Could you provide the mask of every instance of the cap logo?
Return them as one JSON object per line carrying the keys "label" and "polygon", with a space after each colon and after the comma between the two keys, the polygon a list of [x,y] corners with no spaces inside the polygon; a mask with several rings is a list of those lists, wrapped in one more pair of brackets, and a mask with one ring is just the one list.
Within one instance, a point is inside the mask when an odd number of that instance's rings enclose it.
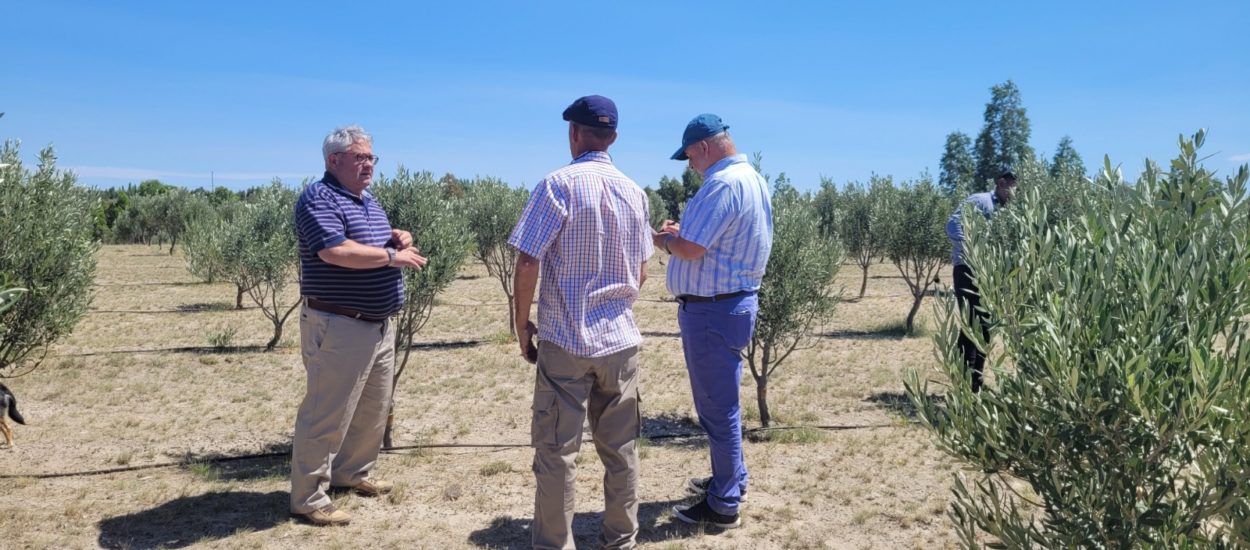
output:
{"label": "cap logo", "polygon": [[598,118],[599,122],[604,123],[609,123],[610,121],[609,117],[603,116],[599,116]]}

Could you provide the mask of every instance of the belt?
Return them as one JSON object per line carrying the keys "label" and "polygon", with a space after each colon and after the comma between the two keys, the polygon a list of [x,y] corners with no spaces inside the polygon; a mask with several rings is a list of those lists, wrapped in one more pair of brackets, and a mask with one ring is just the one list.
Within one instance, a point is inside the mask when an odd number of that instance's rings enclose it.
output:
{"label": "belt", "polygon": [[709,297],[693,295],[681,295],[676,297],[677,301],[681,303],[698,303],[723,301],[739,297],[755,294],[757,291],[749,290],[743,290],[735,292],[719,294]]}
{"label": "belt", "polygon": [[360,320],[371,322],[382,322],[388,319],[389,316],[381,316],[370,314],[353,309],[335,305],[315,298],[308,297],[305,304],[311,309],[344,316]]}

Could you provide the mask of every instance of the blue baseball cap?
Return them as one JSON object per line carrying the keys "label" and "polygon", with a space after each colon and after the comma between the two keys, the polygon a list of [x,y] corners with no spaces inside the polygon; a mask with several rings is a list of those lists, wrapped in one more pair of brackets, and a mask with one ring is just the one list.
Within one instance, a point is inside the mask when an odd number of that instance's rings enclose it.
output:
{"label": "blue baseball cap", "polygon": [[577,123],[586,126],[613,129],[617,129],[618,117],[617,109],[614,102],[608,98],[597,95],[590,95],[576,99],[563,113],[563,120]]}
{"label": "blue baseball cap", "polygon": [[689,122],[684,131],[681,147],[672,155],[671,160],[689,160],[684,150],[692,144],[730,129],[728,125],[724,124],[720,117],[714,114],[706,113],[697,116]]}

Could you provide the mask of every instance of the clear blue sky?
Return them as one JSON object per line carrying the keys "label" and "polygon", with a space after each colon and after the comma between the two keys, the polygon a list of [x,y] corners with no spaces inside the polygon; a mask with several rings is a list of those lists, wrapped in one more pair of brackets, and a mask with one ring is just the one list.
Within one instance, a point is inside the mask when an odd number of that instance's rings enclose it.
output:
{"label": "clear blue sky", "polygon": [[1047,154],[1068,133],[1091,169],[1107,154],[1133,176],[1147,157],[1166,162],[1174,154],[1177,135],[1208,127],[1208,166],[1227,174],[1250,159],[1250,45],[1245,36],[1250,17],[1249,2],[861,2],[843,6],[836,2],[408,2],[388,4],[298,2],[73,2],[43,0],[6,2],[0,89],[0,137],[21,139],[26,160],[47,143],[89,185],[110,186],[152,178],[188,187],[207,186],[212,171],[217,183],[238,189],[281,177],[290,184],[321,173],[320,142],[338,124],[359,123],[374,135],[381,173],[393,173],[396,166],[462,176],[489,175],[527,186],[569,160],[562,110],[576,97],[597,92],[615,99],[621,112],[620,137],[612,152],[619,167],[644,186],[681,171],[682,163],[668,160],[688,119],[703,111],[722,115],[742,150],[763,152],[765,173],[785,171],[800,188],[814,188],[823,174],[841,184],[877,173],[910,179],[926,168],[936,175],[945,136],[954,129],[976,136],[991,86],[1012,78],[1019,86],[1032,123],[1032,145]]}

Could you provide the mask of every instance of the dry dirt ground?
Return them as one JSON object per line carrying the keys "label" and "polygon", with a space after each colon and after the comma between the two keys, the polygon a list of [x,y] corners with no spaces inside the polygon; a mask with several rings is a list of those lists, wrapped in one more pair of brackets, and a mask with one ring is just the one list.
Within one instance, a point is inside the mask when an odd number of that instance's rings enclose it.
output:
{"label": "dry dirt ground", "polygon": [[[294,416],[305,385],[298,349],[298,314],[292,316],[279,351],[259,351],[272,332],[258,309],[232,310],[234,293],[230,285],[198,283],[186,273],[182,257],[151,246],[105,246],[101,251],[93,309],[32,375],[6,382],[16,393],[29,425],[16,427],[17,448],[0,451],[0,548],[527,548],[533,489],[528,435],[533,372],[507,341],[507,315],[502,290],[480,265],[469,265],[444,296],[418,340],[429,345],[413,351],[408,369],[398,385],[396,446],[421,446],[383,454],[375,475],[397,482],[396,492],[380,500],[341,495],[335,502],[357,517],[349,527],[320,529],[290,520],[287,511],[287,458]],[[911,302],[893,265],[873,266],[865,300],[840,304],[834,324],[824,328],[814,347],[795,353],[771,382],[771,408],[780,424],[852,427],[840,430],[784,430],[745,444],[752,485],[741,528],[723,533],[687,527],[671,519],[670,507],[683,501],[683,481],[709,471],[706,444],[698,433],[678,339],[674,303],[665,299],[662,264],[653,260],[637,315],[646,338],[641,358],[644,425],[639,542],[642,548],[943,548],[957,545],[945,513],[954,466],[935,450],[927,433],[908,421],[901,379],[906,368],[928,369],[934,361],[930,337],[900,338],[899,327]],[[579,460],[576,530],[579,547],[593,547],[602,504],[601,467],[591,445],[584,445]],[[759,427],[754,381],[745,373],[741,390],[748,427]],[[36,475],[163,464],[177,465],[112,473],[41,478]],[[839,283],[858,291],[859,269],[843,267]],[[277,457],[224,461],[215,458],[274,452]]]}

